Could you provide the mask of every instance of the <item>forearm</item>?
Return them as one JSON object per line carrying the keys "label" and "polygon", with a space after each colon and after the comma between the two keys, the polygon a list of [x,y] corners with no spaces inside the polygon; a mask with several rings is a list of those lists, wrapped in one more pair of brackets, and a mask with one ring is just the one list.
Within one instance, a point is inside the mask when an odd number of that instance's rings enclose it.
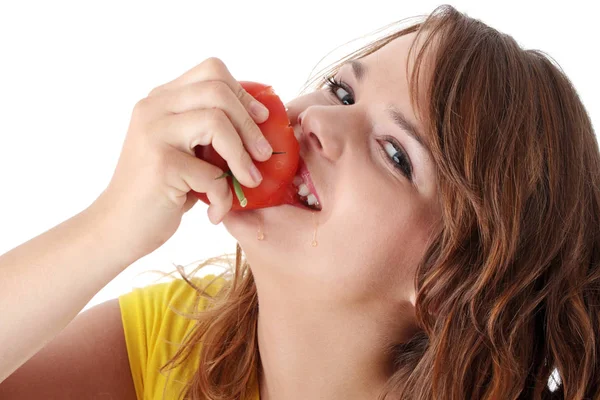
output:
{"label": "forearm", "polygon": [[111,231],[109,222],[100,214],[89,208],[80,213],[6,253],[0,257],[0,383],[55,337],[85,306],[95,294],[135,260],[127,257],[118,235]]}

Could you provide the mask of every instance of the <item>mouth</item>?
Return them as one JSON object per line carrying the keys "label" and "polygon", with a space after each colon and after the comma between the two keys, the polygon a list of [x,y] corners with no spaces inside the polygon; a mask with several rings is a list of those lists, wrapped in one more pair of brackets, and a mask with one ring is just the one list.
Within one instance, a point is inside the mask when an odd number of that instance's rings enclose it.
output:
{"label": "mouth", "polygon": [[300,158],[298,171],[293,183],[297,190],[297,199],[300,204],[306,208],[313,211],[322,211],[322,203],[320,199],[310,176],[310,174],[302,158]]}

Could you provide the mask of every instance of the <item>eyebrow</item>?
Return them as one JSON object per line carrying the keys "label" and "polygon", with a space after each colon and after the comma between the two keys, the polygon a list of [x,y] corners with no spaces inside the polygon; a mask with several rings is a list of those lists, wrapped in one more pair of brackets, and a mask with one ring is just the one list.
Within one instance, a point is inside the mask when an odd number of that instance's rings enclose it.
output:
{"label": "eyebrow", "polygon": [[[386,109],[388,115],[396,125],[406,132],[425,150],[430,153],[432,153],[423,139],[423,137],[416,128],[406,117],[403,112],[392,104],[389,104]],[[353,60],[349,62],[357,82],[362,83],[368,70],[365,64],[357,60]]]}

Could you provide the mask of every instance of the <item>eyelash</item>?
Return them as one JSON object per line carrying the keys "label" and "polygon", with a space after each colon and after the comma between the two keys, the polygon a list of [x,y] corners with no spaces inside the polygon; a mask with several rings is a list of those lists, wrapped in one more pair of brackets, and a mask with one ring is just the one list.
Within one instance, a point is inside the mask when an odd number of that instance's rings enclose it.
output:
{"label": "eyelash", "polygon": [[[387,136],[385,138],[385,142],[391,144],[397,152],[394,156],[390,158],[383,146],[381,147],[383,152],[385,152],[386,158],[393,166],[395,168],[399,170],[412,182],[412,168],[409,157],[403,149],[394,138]],[[341,80],[337,80],[332,76],[326,78],[325,84],[332,95],[339,100],[336,93],[337,89],[344,89],[351,97],[353,92],[348,84]],[[354,99],[352,99],[352,103],[347,105],[354,105]],[[398,160],[400,162],[395,162],[394,160]]]}

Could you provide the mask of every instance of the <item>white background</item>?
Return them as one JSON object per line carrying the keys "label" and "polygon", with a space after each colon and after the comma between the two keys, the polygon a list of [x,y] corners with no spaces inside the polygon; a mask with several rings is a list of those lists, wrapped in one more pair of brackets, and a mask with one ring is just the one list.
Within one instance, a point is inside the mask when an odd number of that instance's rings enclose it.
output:
{"label": "white background", "polygon": [[[120,1],[84,2],[52,0],[0,2],[0,174],[2,182],[0,216],[0,255],[80,212],[92,203],[107,185],[116,166],[134,104],[156,86],[170,81],[208,57],[221,57],[237,80],[251,80],[271,84],[284,102],[291,100],[320,60],[337,47],[402,18],[430,13],[440,2],[373,0],[357,2],[343,1],[194,1]],[[550,1],[489,2],[464,0],[451,3],[459,10],[515,37],[522,46],[544,50],[557,60],[573,82],[598,129],[600,87],[596,73],[597,15],[589,8],[593,1],[571,1],[557,5]],[[235,242],[222,225],[212,226],[206,215],[207,206],[199,201],[184,217],[179,230],[165,245],[133,264],[97,293],[83,310],[155,280],[156,275],[133,277],[141,272],[153,269],[172,271],[173,263],[188,265],[199,259],[235,251]],[[343,51],[319,64],[319,69],[343,54]]]}

